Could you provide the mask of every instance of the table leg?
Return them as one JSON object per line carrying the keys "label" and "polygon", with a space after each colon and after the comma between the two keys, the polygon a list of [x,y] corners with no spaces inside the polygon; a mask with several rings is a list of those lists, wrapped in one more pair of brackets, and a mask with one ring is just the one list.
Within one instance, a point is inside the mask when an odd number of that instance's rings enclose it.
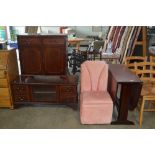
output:
{"label": "table leg", "polygon": [[128,107],[130,103],[130,92],[132,91],[132,87],[129,86],[132,84],[125,83],[123,84],[121,84],[121,92],[119,106],[118,117],[116,121],[112,122],[112,124],[123,124],[134,125],[134,122],[127,120],[128,114]]}
{"label": "table leg", "polygon": [[76,45],[76,49],[79,50],[80,48],[80,42],[77,42]]}

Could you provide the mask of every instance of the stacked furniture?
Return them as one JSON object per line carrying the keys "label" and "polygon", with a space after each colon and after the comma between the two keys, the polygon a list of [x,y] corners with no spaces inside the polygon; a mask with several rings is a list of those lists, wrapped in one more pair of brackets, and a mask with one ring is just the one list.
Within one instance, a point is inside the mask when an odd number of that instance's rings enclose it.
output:
{"label": "stacked furniture", "polygon": [[111,26],[108,31],[104,46],[103,51],[103,53],[107,53],[108,51],[108,45],[111,44],[112,44],[112,47],[111,52],[114,54],[119,54],[120,56],[120,63],[124,63],[126,57],[129,56],[133,56],[131,55],[138,56],[146,56],[146,49],[147,51],[146,42],[146,34],[147,30],[146,27],[138,26]]}
{"label": "stacked furniture", "polygon": [[140,127],[142,126],[143,114],[143,112],[151,112],[155,111],[155,73],[154,69],[155,67],[155,63],[150,61],[151,62],[145,62],[147,61],[143,62],[135,63],[135,68],[137,68],[136,73],[137,77],[138,75],[139,77],[143,82],[143,85],[141,93],[142,102],[141,100],[140,104],[140,108],[139,119],[139,123]]}
{"label": "stacked furniture", "polygon": [[18,74],[18,69],[16,53],[16,49],[10,48],[11,49],[1,50],[0,51],[0,107],[7,107],[13,109],[12,95],[11,91],[11,87],[10,83],[15,79]]}
{"label": "stacked furniture", "polygon": [[16,106],[24,104],[29,105],[49,104],[64,104],[70,106],[75,109],[77,108],[78,95],[77,94],[77,84],[78,80],[76,76],[72,76],[67,74],[67,35],[20,35],[17,36],[19,51],[19,55],[21,67],[21,76],[18,76],[16,80],[13,81],[12,86],[14,101]]}
{"label": "stacked furniture", "polygon": [[128,56],[130,57],[126,57],[125,60],[125,65],[134,73],[136,73],[135,62],[146,62],[147,61],[147,57],[145,56],[146,57],[136,56]]}
{"label": "stacked furniture", "polygon": [[135,74],[138,76],[143,83],[141,93],[141,99],[139,103],[140,103],[139,122],[140,127],[142,127],[143,113],[144,112],[150,112],[155,111],[154,100],[155,102],[155,70],[154,72],[155,66],[155,57],[151,56],[147,58],[148,57],[132,56],[130,57],[126,57],[125,61],[125,65]]}
{"label": "stacked furniture", "polygon": [[74,63],[72,63],[73,71],[72,72],[74,75],[77,71],[77,68],[83,61],[88,60],[103,60],[108,62],[109,63],[113,63],[117,64],[122,63],[124,64],[125,60],[126,57],[131,56],[146,56],[147,46],[146,41],[147,43],[147,27],[143,26],[111,26],[107,34],[106,39],[105,41],[98,41],[101,43],[98,47],[100,48],[89,48],[85,51],[81,51],[77,50],[76,52],[73,52],[71,59],[74,60]]}

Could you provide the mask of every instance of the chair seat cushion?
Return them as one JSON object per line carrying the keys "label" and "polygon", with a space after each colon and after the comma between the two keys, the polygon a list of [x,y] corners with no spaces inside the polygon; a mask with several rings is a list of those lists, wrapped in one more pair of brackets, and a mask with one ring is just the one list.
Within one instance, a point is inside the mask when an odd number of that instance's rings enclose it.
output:
{"label": "chair seat cushion", "polygon": [[112,100],[108,92],[82,92],[80,98],[81,99],[80,106],[80,115],[81,123],[84,124],[110,124],[112,120],[113,104]]}
{"label": "chair seat cushion", "polygon": [[81,103],[85,105],[83,106],[95,106],[93,105],[97,106],[95,105],[102,106],[104,104],[110,103],[112,104],[113,102],[108,92],[104,91],[105,92],[101,91],[98,91],[100,92],[85,92],[81,93],[81,98],[82,102]]}

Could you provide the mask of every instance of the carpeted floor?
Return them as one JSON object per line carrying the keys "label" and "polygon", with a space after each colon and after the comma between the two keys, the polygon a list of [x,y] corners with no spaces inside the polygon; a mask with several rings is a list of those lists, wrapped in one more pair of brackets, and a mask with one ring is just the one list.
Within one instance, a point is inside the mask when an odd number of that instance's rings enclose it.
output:
{"label": "carpeted floor", "polygon": [[[129,120],[135,121],[135,125],[82,125],[80,122],[79,114],[79,110],[75,111],[68,107],[64,106],[56,107],[58,106],[52,106],[50,107],[21,107],[17,109],[13,110],[7,109],[0,109],[0,128],[3,129],[139,129],[138,120],[138,113],[136,110],[132,112],[129,113]],[[155,128],[155,113],[149,113],[144,113],[144,117],[143,126],[142,128],[146,128],[148,129]]]}

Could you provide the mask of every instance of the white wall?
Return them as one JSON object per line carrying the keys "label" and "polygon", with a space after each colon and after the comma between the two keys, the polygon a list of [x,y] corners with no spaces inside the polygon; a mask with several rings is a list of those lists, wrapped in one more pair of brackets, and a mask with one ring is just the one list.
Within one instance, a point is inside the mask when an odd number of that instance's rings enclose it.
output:
{"label": "white wall", "polygon": [[[93,32],[92,30],[92,26],[76,26],[72,29],[75,29],[77,37],[81,37],[92,36],[96,36],[97,35],[98,36],[100,32]],[[103,26],[102,29],[103,37],[105,38],[108,28],[108,26]]]}
{"label": "white wall", "polygon": [[[92,30],[92,26],[68,26],[71,28],[76,32],[76,36],[78,37],[82,37],[91,36],[99,35],[99,32],[93,32]],[[59,34],[59,26],[42,26],[41,28],[43,33]],[[105,38],[108,28],[108,26],[102,26],[102,31],[104,39]]]}
{"label": "white wall", "polygon": [[15,26],[15,28],[17,32],[17,34],[24,34],[25,32],[25,26]]}
{"label": "white wall", "polygon": [[41,26],[41,29],[42,33],[46,33],[55,34],[59,34],[60,32],[60,28],[59,30],[60,26]]}
{"label": "white wall", "polygon": [[[99,35],[99,32],[93,32],[92,30],[92,26],[68,26],[76,32],[76,36],[78,37],[82,37],[91,36]],[[59,34],[60,30],[60,28],[59,30],[60,26],[41,26],[41,31],[45,34]],[[24,26],[20,26],[18,27],[17,25],[16,29],[17,29],[19,33],[18,34],[24,33],[25,32],[25,28]],[[102,26],[103,39],[104,38],[105,38],[108,28],[108,26]]]}

